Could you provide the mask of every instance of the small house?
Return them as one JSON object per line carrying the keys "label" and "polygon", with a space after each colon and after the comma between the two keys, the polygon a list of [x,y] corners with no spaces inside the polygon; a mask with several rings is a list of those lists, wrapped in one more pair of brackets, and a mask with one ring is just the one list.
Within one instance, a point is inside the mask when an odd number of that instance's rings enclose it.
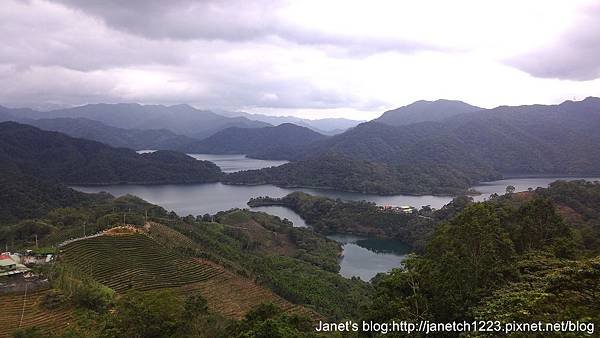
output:
{"label": "small house", "polygon": [[6,276],[23,273],[30,270],[25,266],[15,261],[10,255],[6,254],[2,254],[0,257],[0,276]]}

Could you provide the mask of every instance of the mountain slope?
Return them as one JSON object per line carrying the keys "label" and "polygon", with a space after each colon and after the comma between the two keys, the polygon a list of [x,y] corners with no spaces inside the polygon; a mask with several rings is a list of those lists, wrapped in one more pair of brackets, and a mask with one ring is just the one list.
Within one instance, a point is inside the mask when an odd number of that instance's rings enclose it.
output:
{"label": "mountain slope", "polygon": [[169,151],[161,151],[141,155],[132,150],[121,148],[114,148],[97,142],[74,138],[55,132],[43,131],[34,127],[13,122],[0,123],[0,159],[7,169],[17,173],[34,176],[41,179],[53,180],[68,184],[160,183],[168,183],[213,182],[218,180],[222,173],[216,165],[207,161],[199,161],[183,154]]}
{"label": "mountain slope", "polygon": [[305,119],[293,116],[275,116],[260,114],[240,112],[218,111],[218,114],[230,117],[244,117],[252,120],[265,122],[274,125],[274,126],[286,123],[291,123],[300,126],[309,128],[319,133],[327,135],[333,135],[338,134],[365,121],[361,121],[342,118],[307,119]]}
{"label": "mountain slope", "polygon": [[[457,187],[467,188],[466,184],[499,177],[499,173],[508,174],[545,175],[596,175],[600,173],[600,136],[600,98],[589,98],[579,102],[568,101],[558,105],[538,105],[514,107],[504,106],[493,109],[458,115],[447,119],[443,122],[424,122],[401,126],[391,126],[374,121],[362,124],[342,134],[306,145],[265,150],[253,156],[265,159],[306,160],[319,158],[331,154],[339,154],[355,159],[387,164],[404,173],[415,173],[413,180],[427,182],[435,182],[424,177],[446,177],[447,171],[464,179],[451,181]],[[255,173],[266,183],[272,176]],[[323,186],[338,188],[334,180]],[[420,187],[423,191],[431,191],[432,186],[424,185]],[[362,180],[372,182],[370,175],[363,175]],[[247,173],[243,178],[249,181],[256,180]],[[293,179],[279,177],[278,180],[289,181]],[[237,184],[244,181],[238,176]]]}
{"label": "mountain slope", "polygon": [[176,134],[166,129],[152,129],[148,130],[132,129],[126,129],[109,126],[103,123],[85,118],[56,118],[52,119],[26,120],[19,121],[45,130],[61,132],[70,136],[80,138],[97,141],[115,147],[123,147],[138,150],[152,149],[153,150],[176,150],[181,148],[186,145],[197,141],[198,140],[185,136]]}
{"label": "mountain slope", "polygon": [[420,100],[406,106],[384,112],[382,116],[374,120],[378,122],[390,125],[397,126],[429,121],[441,121],[450,117],[482,110],[483,108],[470,105],[461,101],[449,100],[442,100],[430,101]]}
{"label": "mountain slope", "polygon": [[229,154],[251,154],[257,151],[281,147],[301,145],[307,144],[318,140],[325,139],[325,136],[307,128],[294,125],[295,124],[287,123],[275,127],[253,128],[243,128],[233,127],[225,129],[201,141],[190,144],[183,149],[187,152],[196,153]]}
{"label": "mountain slope", "polygon": [[227,127],[264,127],[270,124],[258,121],[253,121],[243,117],[237,117],[231,118],[222,116],[209,111],[199,110],[188,105],[175,105],[171,106],[155,105],[142,105],[133,103],[101,104],[92,104],[71,108],[54,110],[47,112],[32,112],[13,115],[18,118],[28,118],[37,119],[62,117],[71,118],[85,118],[101,122],[107,125],[120,128],[135,129],[167,129],[175,133],[201,139]]}

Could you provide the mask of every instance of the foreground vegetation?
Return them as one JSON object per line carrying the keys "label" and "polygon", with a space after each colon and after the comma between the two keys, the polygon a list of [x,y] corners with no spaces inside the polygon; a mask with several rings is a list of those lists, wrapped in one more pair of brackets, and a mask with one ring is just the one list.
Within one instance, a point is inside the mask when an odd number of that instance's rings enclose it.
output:
{"label": "foreground vegetation", "polygon": [[[26,300],[14,294],[0,296],[4,318],[20,318],[21,303],[26,310],[20,330],[13,325],[1,327],[0,335],[85,337],[182,337],[186,336],[237,337],[282,337],[315,336],[314,321],[372,320],[379,322],[410,320],[429,320],[435,322],[486,320],[529,322],[552,322],[564,320],[599,322],[600,312],[597,301],[600,294],[600,183],[580,182],[555,182],[548,189],[494,196],[485,203],[473,203],[469,198],[460,198],[438,211],[423,210],[411,215],[387,214],[369,203],[333,201],[298,193],[277,201],[293,206],[319,231],[379,231],[399,235],[416,220],[428,221],[431,229],[422,250],[392,272],[376,275],[371,284],[337,275],[340,246],[308,229],[295,228],[288,222],[267,214],[233,209],[212,215],[182,217],[132,196],[116,198],[107,195],[73,206],[53,209],[35,219],[4,223],[0,228],[0,242],[11,244],[11,249],[31,247],[37,234],[39,246],[52,246],[67,238],[82,236],[84,223],[87,234],[112,228],[107,234],[62,245],[57,263],[36,271],[50,279],[51,288],[33,291]],[[123,223],[123,216],[128,228],[114,227]]]}
{"label": "foreground vegetation", "polygon": [[[52,246],[66,239],[83,235],[83,224],[87,234],[110,230],[107,235],[79,240],[60,247],[58,263],[40,272],[51,280],[51,289],[42,291],[28,309],[35,317],[26,316],[18,336],[39,336],[51,332],[67,336],[130,337],[196,336],[212,332],[209,336],[267,336],[279,332],[287,336],[312,335],[312,322],[317,318],[340,320],[358,316],[361,306],[367,304],[372,290],[370,285],[357,279],[348,280],[338,275],[339,244],[317,235],[306,229],[296,229],[290,224],[270,215],[242,210],[234,210],[213,215],[180,217],[131,195],[117,198],[105,195],[102,199],[65,208],[57,208],[34,220],[23,220],[0,227],[0,241],[9,244],[11,250],[33,247],[36,235],[40,246]],[[189,317],[188,302],[205,303],[207,308]],[[0,331],[0,336],[8,334],[17,327],[11,325]],[[146,320],[165,323],[147,327]],[[56,321],[68,318],[68,326]],[[123,224],[124,219],[128,228],[113,228]],[[0,296],[0,304],[6,297]]]}
{"label": "foreground vegetation", "polygon": [[[436,322],[483,320],[507,322],[553,322],[566,320],[599,323],[600,309],[597,301],[600,294],[600,263],[598,259],[597,227],[600,192],[600,184],[581,182],[556,182],[548,189],[539,189],[534,192],[511,194],[494,198],[488,202],[472,204],[455,217],[438,225],[424,255],[410,257],[403,267],[378,277],[374,284],[376,295],[373,304],[365,314],[365,318],[378,321],[401,320],[430,320]],[[574,217],[580,221],[575,223],[568,220]]]}

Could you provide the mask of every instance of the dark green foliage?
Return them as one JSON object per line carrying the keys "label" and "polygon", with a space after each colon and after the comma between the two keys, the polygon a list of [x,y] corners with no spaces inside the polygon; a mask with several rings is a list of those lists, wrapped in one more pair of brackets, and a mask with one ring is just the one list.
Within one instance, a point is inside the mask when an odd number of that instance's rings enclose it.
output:
{"label": "dark green foliage", "polygon": [[42,300],[42,304],[46,309],[50,309],[50,310],[59,308],[63,306],[68,302],[68,298],[61,291],[57,289],[52,289],[48,292],[47,292]]}
{"label": "dark green foliage", "polygon": [[105,312],[111,305],[115,297],[115,291],[94,280],[91,276],[72,266],[62,264],[53,267],[50,273],[49,279],[55,291],[49,294],[47,304],[53,305],[60,301],[64,303],[68,300],[77,306],[100,313]]}
{"label": "dark green foliage", "polygon": [[[534,192],[509,194],[469,206],[450,220],[438,225],[424,255],[410,257],[402,268],[379,276],[373,281],[376,291],[373,304],[365,314],[365,318],[385,321],[393,319],[406,320],[426,319],[438,322],[457,320],[498,320],[504,322],[543,322],[570,321],[597,322],[600,317],[600,309],[597,300],[600,295],[600,263],[594,254],[599,248],[586,237],[596,231],[599,204],[593,205],[600,191],[600,184],[581,182],[555,182],[547,189],[540,188]],[[588,211],[588,217],[581,218],[575,209]],[[561,216],[566,211],[567,220]]]}
{"label": "dark green foliage", "polygon": [[36,327],[29,327],[27,328],[21,329],[17,329],[13,334],[13,338],[42,338],[49,337],[43,331]]}
{"label": "dark green foliage", "polygon": [[554,322],[562,320],[589,322],[597,323],[600,319],[600,305],[598,301],[600,294],[600,262],[599,257],[576,261],[560,259],[541,253],[536,253],[524,256],[518,265],[522,277],[497,290],[490,296],[482,300],[481,304],[474,308],[474,316],[479,319],[488,318],[509,322],[513,321],[524,322]]}
{"label": "dark green foliage", "polygon": [[39,179],[32,176],[3,172],[0,168],[0,224],[11,222],[26,218],[33,218],[42,216],[52,209],[62,207],[79,205],[105,198],[105,195],[97,194],[85,194],[66,187],[61,184],[56,184]]}
{"label": "dark green foliage", "polygon": [[437,228],[429,244],[425,258],[427,262],[427,267],[430,280],[430,287],[436,296],[432,310],[439,319],[450,320],[459,319],[467,310],[499,283],[509,278],[514,273],[512,263],[514,253],[513,244],[510,240],[507,231],[501,227],[500,220],[493,207],[485,204],[476,204],[469,207],[450,222],[441,224]]}
{"label": "dark green foliage", "polygon": [[319,337],[320,335],[315,334],[312,324],[309,319],[297,316],[291,316],[283,314],[281,309],[272,304],[261,304],[247,314],[243,320],[237,324],[233,337],[271,338],[285,338],[308,337]]}
{"label": "dark green foliage", "polygon": [[83,236],[85,227],[85,234],[90,235],[117,225],[122,225],[125,218],[126,224],[143,225],[146,214],[150,217],[163,217],[168,213],[160,207],[150,204],[135,196],[127,195],[117,198],[105,194],[91,195],[80,193],[84,198],[65,208],[57,208],[36,219],[26,219],[14,224],[8,223],[0,228],[0,243],[8,243],[13,250],[19,247],[29,247],[35,245],[35,234],[37,237],[39,246],[54,246],[65,240]]}
{"label": "dark green foliage", "polygon": [[584,181],[572,182],[558,181],[551,184],[549,189],[539,189],[535,192],[553,201],[559,208],[569,224],[572,224],[577,230],[576,237],[580,238],[580,243],[590,256],[596,255],[600,254],[600,207],[600,183]]}
{"label": "dark green foliage", "polygon": [[110,326],[106,329],[108,337],[142,337],[146,338],[159,337],[172,337],[184,326],[185,320],[184,314],[186,313],[183,303],[177,300],[174,291],[162,290],[157,292],[151,293],[130,292],[118,300],[116,306],[116,310],[108,324]]}
{"label": "dark green foliage", "polygon": [[[272,183],[282,185],[308,185],[354,191],[363,191],[382,194],[399,193],[425,194],[430,193],[454,193],[467,188],[477,182],[498,178],[503,174],[530,174],[594,175],[600,173],[600,115],[600,98],[589,98],[580,102],[567,102],[553,106],[538,105],[515,107],[502,106],[494,109],[456,115],[441,122],[425,122],[395,127],[374,121],[362,124],[342,134],[306,145],[265,150],[253,156],[266,159],[283,159],[299,161],[277,169],[267,169],[232,176],[226,179],[236,183]],[[326,173],[325,178],[317,179],[312,176],[317,170]],[[330,156],[348,158],[337,162]],[[374,168],[372,175],[365,174]]]}
{"label": "dark green foliage", "polygon": [[[464,173],[444,165],[432,164],[425,166],[399,166],[378,162],[355,159],[349,155],[325,154],[313,158],[285,164],[277,167],[237,172],[226,175],[223,179],[223,183],[234,184],[272,184],[285,187],[311,187],[330,188],[344,191],[388,195],[404,193],[409,194],[457,194],[464,193],[475,181]],[[487,178],[493,178],[498,176],[490,175]]]}
{"label": "dark green foliage", "polygon": [[228,154],[247,154],[251,157],[254,152],[274,148],[307,144],[311,142],[325,138],[326,137],[306,127],[302,127],[289,123],[285,123],[275,127],[253,128],[247,128],[233,127],[222,130],[204,140],[189,144],[181,150],[188,152],[195,153]]}
{"label": "dark green foliage", "polygon": [[[334,234],[338,233],[399,239],[409,245],[414,249],[421,250],[424,246],[436,222],[434,213],[426,211],[417,211],[407,214],[392,210],[385,210],[371,202],[361,201],[347,201],[335,200],[324,197],[314,196],[301,192],[294,192],[280,199],[264,198],[259,198],[249,201],[249,206],[268,205],[280,205],[290,208],[301,216],[311,226],[314,231],[324,234]],[[450,213],[444,207],[444,213]]]}
{"label": "dark green foliage", "polygon": [[345,279],[338,274],[320,269],[311,264],[285,256],[267,256],[255,262],[254,271],[261,276],[259,280],[284,298],[294,303],[301,304],[313,309],[327,318],[338,320],[358,317],[361,312],[361,306],[369,303],[368,296],[372,290],[369,285],[359,279]]}
{"label": "dark green foliage", "polygon": [[[265,214],[239,210],[218,213],[215,218],[218,223],[195,223],[191,226],[176,221],[169,225],[184,234],[202,247],[209,258],[253,277],[260,283],[268,287],[287,300],[313,309],[327,318],[341,319],[346,318],[356,318],[360,312],[360,305],[368,302],[368,296],[372,290],[369,284],[357,279],[346,279],[337,274],[339,267],[337,260],[339,252],[339,244],[321,237],[307,229],[294,228],[289,224],[282,222],[279,218]],[[285,235],[288,241],[292,242],[296,249],[286,254],[275,253],[270,249],[262,248],[267,239],[253,240],[258,230],[250,231],[246,230],[248,222],[256,222],[270,233]]]}
{"label": "dark green foliage", "polygon": [[554,252],[558,257],[573,257],[575,252],[573,237],[571,230],[556,211],[553,204],[550,200],[537,198],[520,207],[514,215],[511,223],[513,227],[510,231],[515,248],[520,253],[528,251],[541,250]]}
{"label": "dark green foliage", "polygon": [[162,151],[146,154],[138,154],[132,150],[121,148],[113,148],[97,142],[72,138],[60,133],[43,131],[33,127],[12,122],[0,123],[0,157],[5,165],[12,165],[13,172],[34,176],[40,179],[70,184],[167,183],[189,183],[214,182],[218,180],[222,173],[216,165],[207,161],[199,161],[184,154],[168,151]]}

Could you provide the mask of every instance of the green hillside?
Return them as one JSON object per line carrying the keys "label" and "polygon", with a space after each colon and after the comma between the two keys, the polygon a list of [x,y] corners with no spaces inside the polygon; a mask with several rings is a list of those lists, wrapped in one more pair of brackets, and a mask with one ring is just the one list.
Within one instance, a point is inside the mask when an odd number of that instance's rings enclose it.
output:
{"label": "green hillside", "polygon": [[[265,159],[284,159],[294,161],[285,167],[233,175],[230,179],[236,183],[252,183],[259,182],[283,185],[307,185],[312,181],[314,186],[360,191],[359,187],[369,187],[368,193],[387,193],[377,186],[384,185],[387,180],[389,193],[431,193],[441,190],[446,193],[467,188],[474,183],[510,175],[596,175],[600,173],[600,132],[600,99],[591,97],[579,102],[567,101],[558,105],[505,106],[447,117],[443,121],[414,123],[409,125],[392,126],[374,121],[362,124],[341,134],[306,145],[263,150],[252,156]],[[334,161],[341,156],[353,161],[369,161],[371,166],[386,166],[389,173],[384,181],[378,174],[370,175],[370,170],[352,170],[350,175],[347,168],[358,162],[340,166]],[[321,179],[301,174],[327,167],[333,168]],[[339,177],[352,179],[355,183],[350,187]],[[428,106],[436,105],[437,100]]]}
{"label": "green hillside", "polygon": [[199,161],[184,154],[168,151],[162,151],[146,154],[137,154],[135,151],[123,148],[115,148],[93,141],[74,138],[55,132],[43,131],[31,126],[10,122],[0,123],[0,159],[3,167],[10,166],[13,171],[43,179],[69,184],[167,183],[196,183],[217,181],[222,173],[216,165],[207,161]]}

